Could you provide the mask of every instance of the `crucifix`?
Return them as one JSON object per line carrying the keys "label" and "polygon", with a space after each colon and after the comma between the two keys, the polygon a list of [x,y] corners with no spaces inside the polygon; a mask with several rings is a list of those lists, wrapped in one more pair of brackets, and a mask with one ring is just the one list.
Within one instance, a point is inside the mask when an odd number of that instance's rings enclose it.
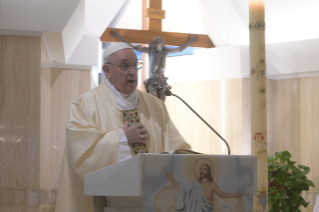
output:
{"label": "crucifix", "polygon": [[[143,0],[143,17],[142,21],[143,25],[143,30],[117,29],[118,28],[107,28],[100,38],[102,42],[116,42],[120,41],[129,43],[137,43],[142,44],[142,47],[133,48],[139,51],[149,53],[150,57],[150,68],[155,69],[150,71],[150,77],[146,82],[146,70],[142,68],[142,80],[147,88],[147,92],[163,100],[164,100],[164,93],[165,89],[170,89],[166,82],[166,78],[164,76],[157,78],[156,76],[163,71],[164,73],[166,55],[171,52],[183,51],[187,46],[209,48],[215,47],[207,35],[195,35],[183,33],[167,32],[162,32],[162,20],[165,16],[165,12],[162,8],[162,0],[149,0],[149,8],[147,9],[147,0]],[[162,63],[164,67],[156,67],[158,62],[162,56],[157,56],[158,53],[151,53],[152,47],[157,40],[162,40],[164,50],[167,53],[160,53],[165,56]],[[167,45],[181,46],[174,50],[164,47],[164,40]],[[142,61],[145,65],[147,63],[145,53],[142,53]],[[148,48],[145,44],[150,44],[152,45]],[[141,90],[145,91],[145,87],[143,85]],[[149,17],[149,22],[147,26],[147,17]],[[160,68],[163,70],[156,70],[159,69]]]}

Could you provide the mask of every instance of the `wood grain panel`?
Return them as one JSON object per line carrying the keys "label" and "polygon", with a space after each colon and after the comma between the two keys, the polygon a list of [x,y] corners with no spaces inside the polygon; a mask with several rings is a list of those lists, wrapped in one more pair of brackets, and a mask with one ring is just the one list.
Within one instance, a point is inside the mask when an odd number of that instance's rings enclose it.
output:
{"label": "wood grain panel", "polygon": [[267,118],[267,152],[269,156],[274,156],[276,151],[277,131],[277,81],[275,80],[267,80],[266,83],[266,92]]}
{"label": "wood grain panel", "polygon": [[[179,100],[174,97],[167,97],[166,102],[167,107],[172,120],[186,141],[190,143],[194,151],[214,154],[221,153],[222,149],[222,144],[217,136],[194,114]],[[171,84],[173,93],[174,93],[182,98],[217,131],[221,133],[222,129],[221,122],[222,124],[221,113],[221,81],[208,81],[204,82],[199,82],[185,83]],[[202,101],[204,97],[205,101]]]}
{"label": "wood grain panel", "polygon": [[[286,150],[290,151],[292,155],[292,159],[303,165],[309,166],[312,171],[306,176],[314,182],[316,188],[310,188],[310,192],[318,191],[319,185],[319,163],[318,165],[319,157],[318,153],[319,145],[319,119],[318,121],[319,113],[319,77],[313,77],[309,78],[303,78],[279,80],[277,82],[277,129],[276,151],[282,151]],[[301,207],[303,212],[313,212],[314,205],[310,205],[306,208]]]}
{"label": "wood grain panel", "polygon": [[[314,183],[316,188],[310,188],[310,191],[319,191],[319,157],[318,153],[319,149],[319,77],[311,77],[307,78],[301,78],[300,81],[300,119],[300,141],[299,139],[300,147],[300,164],[308,166],[311,168],[311,172],[307,175],[310,180]],[[314,207],[312,204],[305,209],[302,210],[305,212],[312,212]]]}
{"label": "wood grain panel", "polygon": [[243,105],[242,104],[242,83],[243,83],[242,79],[229,79],[223,80],[225,83],[224,99],[225,103],[224,105],[225,117],[225,138],[228,142],[231,147],[233,155],[242,155],[242,142],[243,144],[242,138],[243,130],[246,130],[242,126],[242,121],[243,117],[242,110]]}
{"label": "wood grain panel", "polygon": [[51,112],[50,114],[51,106],[51,90],[50,86],[51,68],[41,68],[41,102],[40,133],[41,131],[40,138],[40,162],[41,160],[40,167],[40,187],[50,189],[51,173],[51,144],[50,140],[51,138]]}
{"label": "wood grain panel", "polygon": [[51,73],[50,90],[51,88],[51,127],[51,170],[51,189],[57,189],[58,187],[61,166],[66,138],[65,130],[69,111],[72,103],[82,94],[90,89],[91,76],[89,70],[69,70],[54,68],[52,68]]}
{"label": "wood grain panel", "polygon": [[250,155],[251,153],[251,130],[250,125],[251,121],[250,116],[250,79],[242,79],[242,88],[241,86],[242,94],[242,100],[241,98],[242,104],[242,127],[241,125],[242,131],[242,154],[245,155]]}
{"label": "wood grain panel", "polygon": [[[0,211],[3,212],[39,212],[39,209],[37,208],[30,208],[30,210],[28,210],[28,207],[2,207],[1,209],[0,207]],[[31,210],[32,209],[34,210]]]}
{"label": "wood grain panel", "polygon": [[0,127],[0,185],[5,186],[39,186],[39,176],[40,162],[39,158],[40,140],[40,79],[41,41],[39,37],[13,36],[0,35],[0,73],[1,78]]}
{"label": "wood grain panel", "polygon": [[278,80],[277,85],[277,132],[276,150],[277,152],[288,150],[292,155],[292,160],[300,161],[300,154],[299,150],[300,138],[300,119],[299,115],[300,109],[300,97],[300,79],[285,79],[283,80]]}
{"label": "wood grain panel", "polygon": [[[224,137],[231,147],[232,154],[242,154],[242,103],[241,99],[242,91],[241,87],[242,83],[242,79],[233,79],[231,80],[218,80],[184,83],[172,84],[172,92],[181,97],[190,105],[221,135],[226,135]],[[172,120],[185,139],[190,143],[195,151],[211,154],[227,154],[227,149],[223,141],[219,138],[194,114],[179,100],[174,97],[167,97],[166,104]],[[225,107],[223,110],[223,104]]]}

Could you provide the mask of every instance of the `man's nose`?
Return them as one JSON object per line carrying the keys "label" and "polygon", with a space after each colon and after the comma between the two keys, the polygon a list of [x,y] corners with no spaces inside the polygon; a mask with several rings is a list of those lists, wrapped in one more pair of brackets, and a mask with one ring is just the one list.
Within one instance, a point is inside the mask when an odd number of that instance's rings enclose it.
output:
{"label": "man's nose", "polygon": [[128,72],[128,74],[137,74],[137,70],[138,69],[134,68],[134,66],[130,66]]}

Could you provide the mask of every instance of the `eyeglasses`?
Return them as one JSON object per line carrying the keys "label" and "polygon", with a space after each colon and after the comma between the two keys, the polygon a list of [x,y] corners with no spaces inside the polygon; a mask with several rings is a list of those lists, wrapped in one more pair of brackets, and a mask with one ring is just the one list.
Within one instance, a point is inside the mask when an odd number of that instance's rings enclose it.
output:
{"label": "eyeglasses", "polygon": [[140,70],[143,66],[144,64],[140,62],[135,62],[137,63],[129,64],[125,64],[125,63],[121,65],[117,65],[110,63],[105,63],[108,64],[113,65],[118,67],[124,72],[125,72],[129,71],[132,67],[136,70]]}

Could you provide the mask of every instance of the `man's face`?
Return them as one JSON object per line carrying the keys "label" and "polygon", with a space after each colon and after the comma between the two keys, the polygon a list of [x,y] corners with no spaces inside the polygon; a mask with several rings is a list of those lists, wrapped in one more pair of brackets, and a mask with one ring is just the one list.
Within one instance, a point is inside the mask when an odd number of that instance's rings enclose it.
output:
{"label": "man's face", "polygon": [[137,62],[137,58],[135,52],[131,49],[123,49],[117,52],[115,52],[112,56],[110,64],[111,63],[119,66],[109,65],[104,65],[103,68],[104,71],[106,76],[112,83],[116,89],[126,95],[129,95],[133,93],[136,89],[138,82],[137,74],[137,70],[136,70],[132,67],[127,71],[126,72],[122,71],[120,67],[117,67],[125,64],[130,65],[135,63]]}
{"label": "man's face", "polygon": [[162,51],[163,47],[161,42],[158,42],[157,46],[157,50],[160,51]]}
{"label": "man's face", "polygon": [[206,178],[208,174],[208,170],[206,165],[202,165],[200,168],[200,175],[201,179],[205,179]]}

